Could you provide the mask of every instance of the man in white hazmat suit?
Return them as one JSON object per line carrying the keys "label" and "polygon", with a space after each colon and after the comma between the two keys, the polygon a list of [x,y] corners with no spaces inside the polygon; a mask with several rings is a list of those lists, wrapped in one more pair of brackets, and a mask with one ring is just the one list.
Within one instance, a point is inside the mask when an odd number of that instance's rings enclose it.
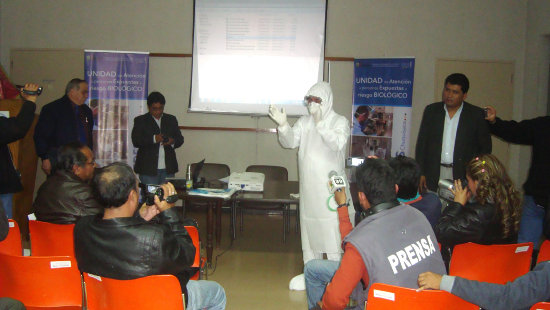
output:
{"label": "man in white hazmat suit", "polygon": [[[340,176],[345,176],[345,149],[350,133],[349,121],[344,117],[334,112],[332,108],[333,102],[333,97],[330,85],[325,82],[319,82],[311,87],[304,100],[310,114],[300,117],[292,128],[288,123],[284,108],[280,110],[273,106],[269,107],[269,115],[278,125],[278,134],[281,145],[286,148],[294,148],[299,147],[298,157],[300,188],[300,214],[302,247],[304,264],[313,259],[322,259],[325,252],[329,260],[340,260],[342,251],[336,205],[329,205],[329,200],[332,204],[334,199],[329,199],[332,195],[328,188],[329,174],[333,171]],[[290,284],[290,289],[305,289],[303,274],[294,278]],[[354,214],[350,214],[353,223]],[[354,212],[351,206],[350,213]]]}

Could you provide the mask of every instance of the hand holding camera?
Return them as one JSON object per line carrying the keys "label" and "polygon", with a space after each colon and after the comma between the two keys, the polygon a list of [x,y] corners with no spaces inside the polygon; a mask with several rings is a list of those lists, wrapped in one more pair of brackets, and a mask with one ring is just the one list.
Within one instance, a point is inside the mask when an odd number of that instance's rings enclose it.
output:
{"label": "hand holding camera", "polygon": [[144,184],[140,183],[140,187],[142,188],[144,200],[145,204],[150,206],[155,204],[161,212],[174,206],[174,203],[178,200],[178,196],[176,191],[173,185],[168,182],[168,183],[160,185]]}
{"label": "hand holding camera", "polygon": [[170,145],[174,143],[174,139],[172,138],[166,137],[168,136],[163,136],[162,144],[163,146],[166,145]]}
{"label": "hand holding camera", "polygon": [[459,203],[464,206],[471,196],[471,194],[467,186],[463,186],[462,181],[460,180],[455,180],[454,182],[454,186],[450,189],[454,196],[454,201]]}
{"label": "hand holding camera", "polygon": [[162,195],[154,195],[154,204],[158,208],[160,212],[164,211],[173,207],[178,199],[177,193],[174,186],[170,183],[160,185],[160,190],[162,191]]}
{"label": "hand holding camera", "polygon": [[42,87],[40,87],[36,84],[30,83],[28,83],[23,86],[21,85],[16,85],[16,87],[20,89],[21,95],[24,99],[29,101],[36,102],[37,96],[39,96],[40,95],[42,91]]}

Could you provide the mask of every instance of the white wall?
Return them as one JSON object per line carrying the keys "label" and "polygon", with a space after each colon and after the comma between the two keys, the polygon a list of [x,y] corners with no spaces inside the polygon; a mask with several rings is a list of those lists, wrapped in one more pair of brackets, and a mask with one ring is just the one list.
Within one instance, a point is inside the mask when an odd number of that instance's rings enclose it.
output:
{"label": "white wall", "polygon": [[[435,61],[439,58],[470,60],[494,60],[511,61],[515,63],[514,114],[517,119],[543,114],[546,96],[542,81],[547,80],[548,68],[540,70],[541,63],[548,60],[548,41],[542,35],[550,33],[549,2],[544,0],[429,0],[419,1],[397,0],[328,0],[326,56],[353,57],[357,58],[415,56],[416,62],[413,102],[412,142],[416,139],[423,108],[434,100]],[[0,62],[9,71],[10,48],[76,48],[183,53],[192,53],[192,0],[147,1],[111,0],[57,0],[53,1],[27,0],[14,1],[0,0]],[[184,149],[178,151],[180,165],[200,159],[206,154],[207,160],[229,163],[233,171],[241,170],[251,162],[287,165],[292,179],[297,178],[295,151],[281,151],[274,134],[237,133],[213,131],[194,132],[184,131],[186,142]],[[182,125],[203,126],[269,128],[275,125],[266,117],[228,116],[187,113],[190,72],[186,60],[152,58],[151,63],[151,77],[150,90],[155,89],[165,93],[168,103],[165,110],[176,115]],[[335,110],[349,118],[351,113],[352,67],[349,62],[331,62],[331,81],[335,95]],[[529,161],[528,152],[518,150],[514,150],[525,168]],[[511,169],[512,178],[522,183],[524,179],[517,165]],[[180,72],[182,78],[168,80],[161,78],[176,76]]]}

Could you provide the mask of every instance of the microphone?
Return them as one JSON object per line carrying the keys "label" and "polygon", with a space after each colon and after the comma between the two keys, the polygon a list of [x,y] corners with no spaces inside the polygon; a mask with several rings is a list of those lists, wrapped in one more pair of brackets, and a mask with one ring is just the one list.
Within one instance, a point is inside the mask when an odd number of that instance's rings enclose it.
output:
{"label": "microphone", "polygon": [[345,188],[346,185],[345,180],[343,177],[338,175],[336,171],[332,170],[333,171],[330,171],[328,176],[329,178],[329,183],[328,185],[330,193],[334,193],[336,191],[341,191],[342,188]]}

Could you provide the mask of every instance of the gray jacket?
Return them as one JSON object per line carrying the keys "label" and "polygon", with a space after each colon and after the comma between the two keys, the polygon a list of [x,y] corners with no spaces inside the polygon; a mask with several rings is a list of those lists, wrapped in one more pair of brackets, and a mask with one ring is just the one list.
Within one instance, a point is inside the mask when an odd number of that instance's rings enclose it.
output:
{"label": "gray jacket", "polygon": [[504,285],[470,280],[458,277],[444,276],[441,282],[440,288],[453,294],[467,301],[477,305],[488,310],[509,309],[528,309],[537,302],[546,301],[550,299],[550,261],[546,261],[538,264],[533,270],[511,282]]}

